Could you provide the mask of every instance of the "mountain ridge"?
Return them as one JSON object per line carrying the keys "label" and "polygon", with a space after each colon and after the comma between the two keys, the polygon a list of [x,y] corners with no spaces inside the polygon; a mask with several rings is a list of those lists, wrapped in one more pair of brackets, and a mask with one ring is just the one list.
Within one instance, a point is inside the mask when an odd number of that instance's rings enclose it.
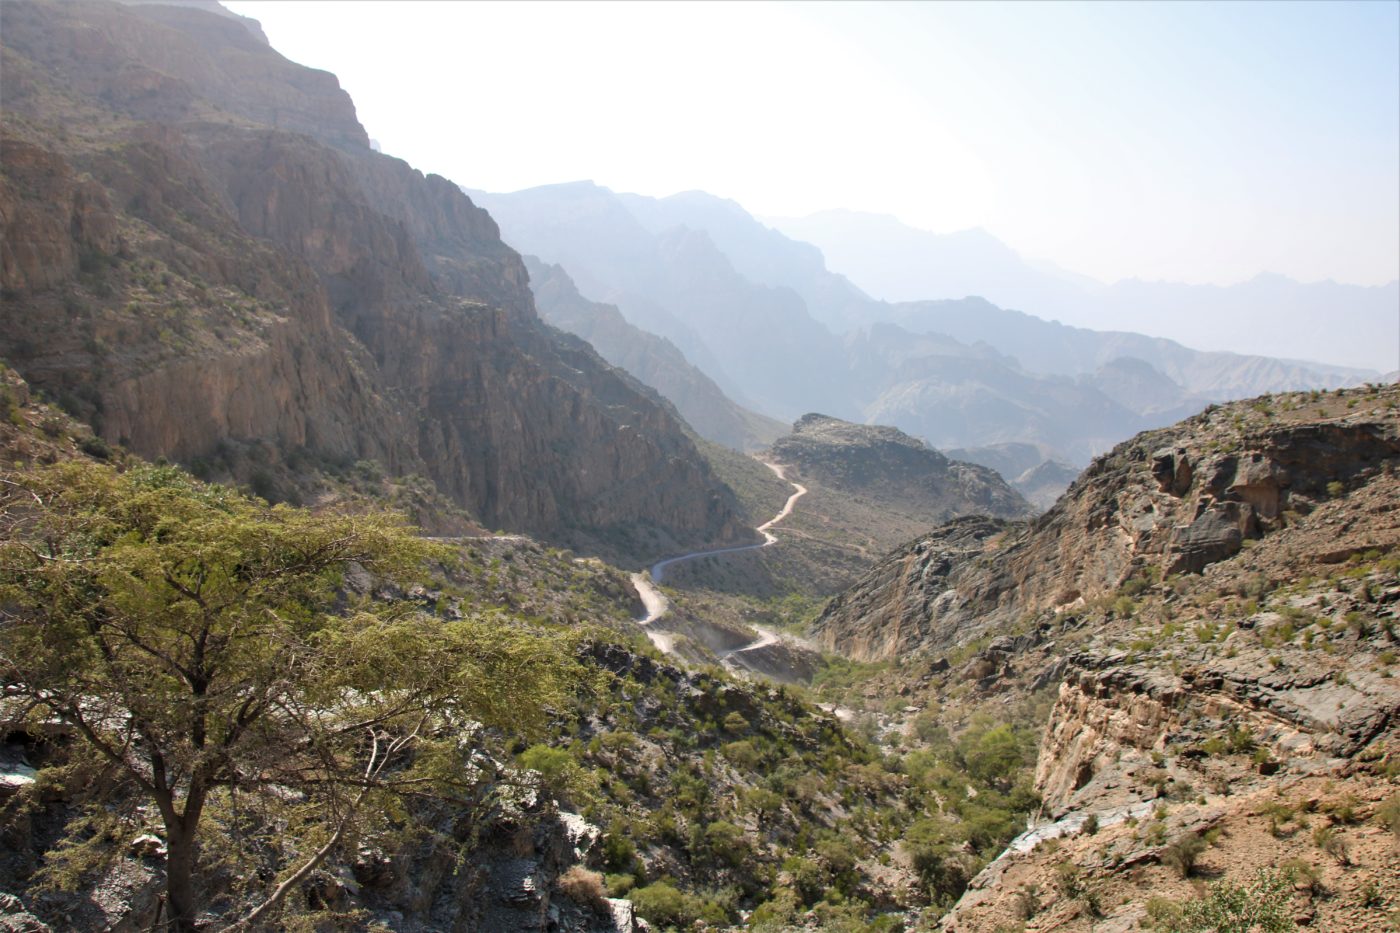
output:
{"label": "mountain ridge", "polygon": [[[289,63],[235,20],[186,7],[14,3],[4,8],[7,99],[3,172],[5,321],[0,351],[27,378],[94,422],[103,436],[149,457],[168,456],[220,477],[257,482],[271,496],[293,495],[307,465],[379,461],[392,475],[422,474],[482,521],[637,560],[673,546],[748,539],[731,494],[713,476],[674,416],[578,342],[562,341],[537,320],[521,258],[500,240],[495,222],[452,184],[371,150],[349,99],[332,76]],[[72,322],[60,333],[47,322]]]}

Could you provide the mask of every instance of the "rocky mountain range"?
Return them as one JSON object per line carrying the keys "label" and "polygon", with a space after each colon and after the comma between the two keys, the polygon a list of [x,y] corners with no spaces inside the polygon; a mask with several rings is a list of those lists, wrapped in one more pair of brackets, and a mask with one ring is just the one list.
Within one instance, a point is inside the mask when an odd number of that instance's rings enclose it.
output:
{"label": "rocky mountain range", "polygon": [[702,437],[741,451],[764,447],[784,431],[784,424],[738,406],[706,375],[690,363],[673,343],[628,323],[615,306],[590,301],[582,297],[562,266],[546,265],[530,255],[525,260],[540,317],[548,323],[587,341],[604,359],[628,373],[672,402],[687,424]]}
{"label": "rocky mountain range", "polygon": [[[820,249],[831,268],[842,272],[866,293],[894,303],[979,295],[992,303],[1070,325],[1099,330],[1129,330],[1166,338],[1205,350],[1236,351],[1247,346],[1252,353],[1292,360],[1323,360],[1341,366],[1383,372],[1395,370],[1400,346],[1400,282],[1368,287],[1330,282],[1301,283],[1280,275],[1264,274],[1232,286],[1198,285],[1130,279],[1107,285],[1048,264],[1028,261],[984,229],[937,234],[907,226],[894,217],[834,209],[801,218],[765,218],[777,230]],[[827,322],[842,330],[859,324],[855,318],[834,318]]]}
{"label": "rocky mountain range", "polygon": [[744,538],[731,494],[710,473],[672,411],[578,340],[557,334],[537,319],[522,259],[500,240],[494,221],[452,184],[371,150],[349,99],[330,75],[288,62],[239,21],[182,6],[20,3],[6,5],[3,189],[3,324],[0,351],[28,380],[95,425],[102,437],[150,457],[165,456],[212,475],[251,481],[272,497],[302,496],[308,466],[376,461],[394,475],[421,474],[487,526],[526,531],[613,555],[646,555],[675,546]]}
{"label": "rocky mountain range", "polygon": [[[843,418],[895,426],[940,448],[1026,442],[1047,449],[1047,458],[1081,465],[1137,431],[1168,424],[1210,403],[1272,391],[1356,384],[1377,374],[1352,368],[1220,352],[1201,352],[1164,338],[1067,326],[972,298],[892,303],[874,300],[827,267],[820,251],[764,225],[734,203],[695,191],[660,199],[621,194],[584,181],[507,194],[471,193],[501,222],[506,240],[566,270],[584,295],[613,303],[630,324],[670,339],[687,359],[731,397],[760,412],[784,419],[815,408]],[[654,386],[679,406],[680,394]],[[1043,499],[1058,491],[1042,480]]]}
{"label": "rocky mountain range", "polygon": [[818,414],[808,414],[794,423],[792,432],[773,443],[769,451],[778,462],[792,465],[799,473],[843,493],[868,497],[890,508],[923,515],[983,514],[1012,517],[1029,512],[1028,505],[1013,491],[993,468],[954,460],[893,428],[853,424]]}
{"label": "rocky mountain range", "polygon": [[[1400,680],[1400,388],[1343,366],[1191,349],[1162,337],[1068,326],[965,295],[878,301],[828,267],[822,252],[703,192],[648,199],[581,182],[502,195],[475,193],[377,151],[336,78],[278,55],[256,24],[210,1],[4,0],[0,14],[0,779],[0,930],[364,929],[576,933],[742,930],[824,933],[948,933],[1392,929],[1400,912]],[[995,254],[1010,283],[1036,281],[1011,252],[972,234],[940,256]]]}

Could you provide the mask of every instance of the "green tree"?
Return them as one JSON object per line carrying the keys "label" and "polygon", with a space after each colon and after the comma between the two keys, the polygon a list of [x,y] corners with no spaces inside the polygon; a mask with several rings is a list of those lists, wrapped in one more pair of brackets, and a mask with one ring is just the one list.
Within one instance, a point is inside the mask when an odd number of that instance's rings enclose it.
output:
{"label": "green tree", "polygon": [[[181,933],[195,929],[202,849],[231,835],[207,830],[233,810],[266,807],[262,820],[244,819],[239,827],[269,827],[247,845],[286,854],[278,878],[249,894],[256,905],[236,926],[262,922],[348,836],[401,812],[405,796],[430,791],[466,798],[480,789],[465,764],[474,722],[525,729],[542,719],[542,705],[561,698],[574,678],[572,655],[547,638],[482,617],[442,623],[408,608],[350,599],[338,584],[351,561],[386,580],[401,580],[434,551],[396,518],[384,515],[322,515],[251,500],[225,488],[205,485],[174,468],[141,466],[124,473],[105,466],[69,463],[0,479],[0,678],[23,703],[20,719],[61,721],[139,797],[154,803],[165,834],[168,927]],[[81,845],[54,853],[59,865]]]}
{"label": "green tree", "polygon": [[970,773],[979,780],[989,784],[1007,781],[1021,765],[1026,751],[1012,728],[1006,725],[1000,725],[979,734],[969,734],[960,745],[960,751]]}

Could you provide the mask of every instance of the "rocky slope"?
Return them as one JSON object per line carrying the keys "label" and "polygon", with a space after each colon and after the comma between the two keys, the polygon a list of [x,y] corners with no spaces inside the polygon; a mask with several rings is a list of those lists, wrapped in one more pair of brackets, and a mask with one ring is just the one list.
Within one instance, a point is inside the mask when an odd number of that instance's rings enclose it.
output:
{"label": "rocky slope", "polygon": [[629,324],[616,307],[586,300],[561,266],[544,264],[534,257],[525,256],[531,288],[541,317],[548,323],[583,339],[610,363],[626,371],[672,403],[690,427],[702,437],[738,450],[754,450],[768,445],[784,432],[783,424],[747,410],[730,400],[711,379],[691,364],[673,343]]}
{"label": "rocky slope", "polygon": [[1072,930],[1184,929],[1192,898],[1226,897],[1189,886],[1193,877],[1248,884],[1256,867],[1283,868],[1292,879],[1278,909],[1319,929],[1387,929],[1387,913],[1400,903],[1390,824],[1400,809],[1393,783],[1400,761],[1400,691],[1393,676],[1400,639],[1400,515],[1400,386],[1331,393],[1294,393],[1216,408],[1172,428],[1140,435],[1095,462],[1047,514],[1025,525],[960,519],[906,546],[830,605],[815,626],[822,645],[864,658],[900,658],[899,689],[916,711],[928,706],[953,729],[962,709],[1050,690],[1056,695],[1040,745],[1035,778],[1043,823],[977,878],[939,929],[969,931],[1009,928]]}
{"label": "rocky slope", "polygon": [[493,220],[447,181],[370,150],[351,103],[332,76],[287,62],[238,20],[184,7],[17,3],[4,8],[5,113],[0,185],[0,283],[6,291],[0,352],[31,382],[92,423],[101,436],[145,455],[171,457],[210,475],[252,481],[277,498],[293,496],[309,468],[371,459],[394,475],[418,473],[488,526],[514,528],[623,557],[744,536],[731,494],[715,480],[672,414],[580,342],[561,337],[536,319],[522,260],[501,241]]}
{"label": "rocky slope", "polygon": [[850,494],[864,496],[890,508],[924,516],[938,516],[935,522],[957,515],[977,513],[1003,517],[1018,517],[1028,513],[1028,505],[993,469],[951,459],[895,428],[873,425],[859,425],[818,414],[807,414],[793,425],[792,432],[774,442],[769,451],[777,461],[793,466],[799,475],[813,478],[825,486]]}
{"label": "rocky slope", "polygon": [[[977,631],[990,631],[1030,613],[1076,605],[1111,593],[1135,573],[1171,574],[1197,571],[1239,552],[1246,542],[1286,526],[1285,513],[1309,508],[1329,497],[1329,484],[1366,479],[1399,450],[1393,418],[1381,402],[1370,417],[1343,411],[1331,418],[1312,414],[1333,411],[1335,396],[1301,394],[1215,408],[1172,428],[1142,434],[1095,461],[1049,512],[1027,525],[984,535],[988,541],[971,560],[942,561],[942,541],[952,530],[940,529],[906,547],[831,605],[817,626],[825,645],[839,651],[862,633],[880,631],[893,616],[923,617],[928,634],[888,649],[892,654],[939,647]],[[1390,400],[1399,389],[1356,390],[1358,398]],[[948,576],[933,571],[945,563]]]}

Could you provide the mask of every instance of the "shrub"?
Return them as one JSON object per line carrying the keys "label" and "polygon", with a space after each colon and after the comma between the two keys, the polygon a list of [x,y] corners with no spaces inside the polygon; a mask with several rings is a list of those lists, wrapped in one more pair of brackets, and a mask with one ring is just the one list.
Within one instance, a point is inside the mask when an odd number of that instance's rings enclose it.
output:
{"label": "shrub", "polygon": [[538,772],[545,786],[551,793],[560,794],[567,792],[577,769],[577,763],[567,751],[544,745],[535,745],[526,749],[519,757],[520,767]]}
{"label": "shrub", "polygon": [[1349,864],[1349,850],[1344,840],[1331,825],[1315,828],[1312,836],[1314,844],[1331,856],[1340,864],[1345,866]]}
{"label": "shrub", "polygon": [[607,894],[603,877],[600,873],[588,870],[581,865],[575,865],[558,878],[558,887],[565,896],[576,903],[601,912],[607,909]]}
{"label": "shrub", "polygon": [[1300,884],[1310,893],[1318,893],[1321,889],[1321,877],[1316,867],[1310,862],[1301,858],[1292,858],[1281,863],[1280,868],[1289,875],[1296,886]]}
{"label": "shrub", "polygon": [[1228,735],[1228,745],[1231,753],[1240,754],[1251,752],[1256,746],[1256,742],[1251,732],[1247,726],[1240,725],[1231,729]]}
{"label": "shrub", "polygon": [[662,927],[671,926],[685,929],[702,920],[713,926],[723,927],[728,921],[725,911],[718,903],[703,897],[682,892],[669,883],[663,881],[632,891],[630,898],[638,913],[645,919]]}
{"label": "shrub", "polygon": [[608,893],[613,897],[624,897],[636,886],[636,876],[629,874],[618,873],[606,875],[605,880]]}
{"label": "shrub", "polygon": [[1226,880],[1212,884],[1206,896],[1185,902],[1178,917],[1170,920],[1161,928],[1172,933],[1284,933],[1297,929],[1292,917],[1292,880],[1288,873],[1262,869],[1244,885],[1235,885]]}
{"label": "shrub", "polygon": [[1010,726],[1000,725],[974,737],[969,736],[959,749],[970,773],[977,779],[990,784],[1007,779],[1021,765],[1025,750]]}
{"label": "shrub", "polygon": [[1060,862],[1055,869],[1056,885],[1066,898],[1077,898],[1083,893],[1084,885],[1081,871],[1078,866],[1071,862]]}
{"label": "shrub", "polygon": [[685,894],[666,882],[658,882],[642,888],[635,889],[630,893],[630,898],[638,913],[645,919],[660,925],[680,925],[689,921]]}
{"label": "shrub", "polygon": [[1357,800],[1354,795],[1349,793],[1328,801],[1322,808],[1323,810],[1333,822],[1341,824],[1352,824],[1358,821]]}
{"label": "shrub", "polygon": [[1182,879],[1188,878],[1192,873],[1200,856],[1206,848],[1206,842],[1199,836],[1194,833],[1186,833],[1176,838],[1161,854],[1161,863],[1174,870]]}
{"label": "shrub", "polygon": [[732,867],[740,866],[749,852],[748,844],[742,829],[734,824],[727,821],[720,820],[710,823],[705,830],[705,842],[716,859]]}
{"label": "shrub", "polygon": [[1389,829],[1396,839],[1400,841],[1400,792],[1397,792],[1380,805],[1376,812],[1376,816],[1381,825]]}
{"label": "shrub", "polygon": [[1099,822],[1097,814],[1091,813],[1085,819],[1081,825],[1081,829],[1085,834],[1092,835],[1096,834],[1099,829]]}
{"label": "shrub", "polygon": [[1034,885],[1020,887],[1015,893],[1014,910],[1016,916],[1023,920],[1030,920],[1037,914],[1040,908],[1039,889]]}
{"label": "shrub", "polygon": [[82,439],[78,445],[82,451],[95,459],[104,461],[110,459],[113,453],[112,449],[101,437],[94,435]]}

